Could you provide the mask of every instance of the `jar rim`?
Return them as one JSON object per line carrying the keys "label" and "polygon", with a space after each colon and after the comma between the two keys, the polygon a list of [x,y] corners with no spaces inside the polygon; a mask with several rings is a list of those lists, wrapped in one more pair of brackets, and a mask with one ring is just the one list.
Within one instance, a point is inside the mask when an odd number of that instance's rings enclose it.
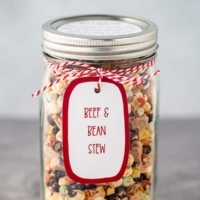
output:
{"label": "jar rim", "polygon": [[109,15],[81,15],[83,16],[78,16],[59,18],[48,21],[43,26],[43,35],[42,48],[45,53],[55,56],[66,58],[88,60],[110,60],[134,58],[151,54],[157,50],[157,26],[151,21],[140,18],[123,16]]}

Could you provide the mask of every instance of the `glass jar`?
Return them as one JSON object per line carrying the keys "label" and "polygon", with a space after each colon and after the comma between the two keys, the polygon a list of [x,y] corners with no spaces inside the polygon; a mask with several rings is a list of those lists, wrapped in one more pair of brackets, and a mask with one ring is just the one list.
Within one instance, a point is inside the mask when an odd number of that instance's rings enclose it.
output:
{"label": "glass jar", "polygon": [[[155,64],[157,45],[157,26],[150,21],[132,17],[99,15],[81,16],[62,18],[49,21],[43,25],[43,41],[42,46],[46,64],[43,81],[43,89],[35,94],[37,95],[43,90],[41,101],[41,147],[42,179],[42,200],[101,200],[106,199],[155,200],[157,143],[156,135],[157,113],[157,93],[158,87],[155,68]],[[88,90],[92,81],[95,90]],[[93,93],[99,95],[97,100]],[[100,118],[101,113],[104,117]]]}

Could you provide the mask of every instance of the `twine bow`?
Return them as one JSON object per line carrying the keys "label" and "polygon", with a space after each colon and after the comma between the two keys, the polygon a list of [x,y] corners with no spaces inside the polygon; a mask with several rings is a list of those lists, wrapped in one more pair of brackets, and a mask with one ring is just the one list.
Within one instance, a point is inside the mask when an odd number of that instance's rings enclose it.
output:
{"label": "twine bow", "polygon": [[[131,84],[135,85],[144,83],[145,80],[157,75],[161,71],[159,70],[158,70],[154,73],[143,76],[137,77],[131,78],[133,77],[126,77],[125,75],[131,74],[133,73],[140,72],[155,65],[156,61],[156,59],[154,59],[150,61],[145,64],[139,65],[139,66],[122,69],[117,69],[109,71],[102,68],[96,68],[87,64],[80,62],[68,61],[63,63],[57,64],[52,63],[50,60],[46,59],[45,60],[46,65],[50,67],[54,75],[56,76],[57,80],[56,80],[48,85],[37,91],[36,93],[32,94],[32,97],[38,96],[42,91],[44,91],[49,88],[63,80],[67,79],[68,78],[72,79],[78,77],[82,77],[95,76],[99,77],[99,79],[97,83],[97,89],[101,89],[101,82],[104,76],[117,82],[123,84]],[[81,69],[76,69],[69,67],[71,66],[76,66],[80,68]]]}

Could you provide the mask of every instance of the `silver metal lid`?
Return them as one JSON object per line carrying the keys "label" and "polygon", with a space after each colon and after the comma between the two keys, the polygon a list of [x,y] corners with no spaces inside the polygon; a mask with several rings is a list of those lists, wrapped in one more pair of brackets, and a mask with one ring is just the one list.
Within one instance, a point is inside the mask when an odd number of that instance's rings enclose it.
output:
{"label": "silver metal lid", "polygon": [[85,16],[80,16],[61,18],[56,19],[46,22],[43,26],[43,38],[42,47],[44,52],[54,57],[68,58],[86,60],[113,60],[135,58],[149,55],[153,53],[157,50],[157,26],[153,22],[139,18],[122,16],[104,15],[83,15]]}

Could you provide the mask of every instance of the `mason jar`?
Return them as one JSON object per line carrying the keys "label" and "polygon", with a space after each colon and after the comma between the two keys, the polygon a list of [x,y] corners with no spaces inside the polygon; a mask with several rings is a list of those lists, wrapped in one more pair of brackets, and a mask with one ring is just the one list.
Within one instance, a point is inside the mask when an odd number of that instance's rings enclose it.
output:
{"label": "mason jar", "polygon": [[155,67],[157,51],[157,26],[151,21],[134,17],[103,15],[88,15],[60,18],[46,22],[43,26],[43,36],[42,47],[45,63],[45,67],[43,79],[43,88],[37,92],[33,96],[41,94],[41,106],[40,110],[41,128],[41,146],[42,200],[112,200],[116,199],[131,200],[155,200],[157,147],[157,134],[156,129],[158,112],[158,104],[157,97],[158,85],[156,76],[158,72]]}

